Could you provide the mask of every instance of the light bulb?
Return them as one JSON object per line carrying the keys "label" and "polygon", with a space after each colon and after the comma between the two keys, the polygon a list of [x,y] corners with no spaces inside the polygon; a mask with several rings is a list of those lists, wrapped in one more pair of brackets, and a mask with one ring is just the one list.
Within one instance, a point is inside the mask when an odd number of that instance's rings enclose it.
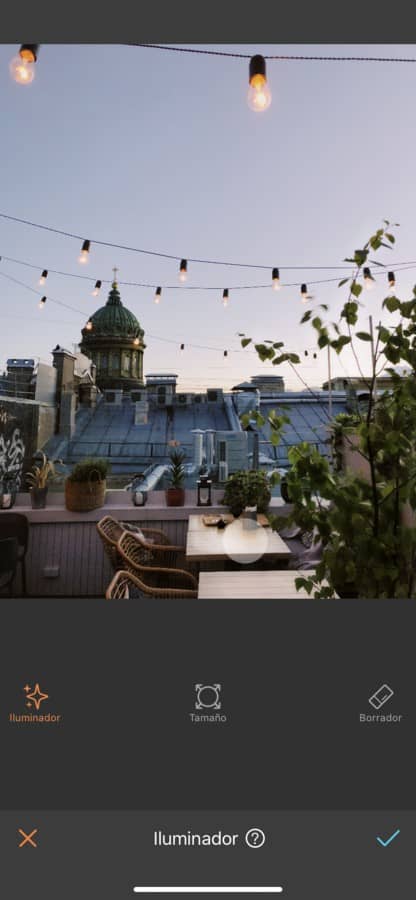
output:
{"label": "light bulb", "polygon": [[88,320],[88,321],[85,326],[88,331],[92,330],[93,326],[93,324],[91,320]]}
{"label": "light bulb", "polygon": [[250,59],[249,74],[249,78],[248,105],[254,112],[267,110],[271,103],[271,93],[267,83],[266,74],[266,63],[264,57],[260,55],[256,55]]}
{"label": "light bulb", "polygon": [[40,278],[38,283],[41,287],[44,284],[46,279],[48,275],[48,270],[43,270]]}
{"label": "light bulb", "polygon": [[22,85],[29,84],[32,82],[35,76],[35,61],[31,62],[18,55],[12,59],[9,65],[9,70],[12,77],[17,83]]}
{"label": "light bulb", "polygon": [[388,280],[389,286],[391,289],[391,294],[394,294],[396,282],[394,272],[390,271],[389,273],[388,271]]}
{"label": "light bulb", "polygon": [[134,346],[138,346],[140,342],[139,343],[139,339],[140,338],[136,337],[133,342]]}
{"label": "light bulb", "polygon": [[309,296],[307,286],[306,284],[302,284],[301,289],[301,303],[305,303],[309,300]]}
{"label": "light bulb", "polygon": [[272,286],[275,291],[279,290],[281,286],[280,283],[279,269],[277,268],[273,268],[272,273]]}
{"label": "light bulb", "polygon": [[154,297],[154,301],[157,305],[159,303],[161,298],[162,288],[157,286]]}
{"label": "light bulb", "polygon": [[101,288],[102,283],[101,280],[97,280],[95,284],[95,286],[92,292],[92,296],[97,296]]}
{"label": "light bulb", "polygon": [[186,346],[182,343],[180,346],[180,350],[183,351],[185,347]]}
{"label": "light bulb", "polygon": [[45,295],[44,297],[42,297],[39,303],[39,309],[43,309],[45,305],[47,299]]}
{"label": "light bulb", "polygon": [[187,260],[183,259],[182,258],[180,265],[179,276],[179,280],[184,283],[187,279]]}
{"label": "light bulb", "polygon": [[78,261],[83,264],[87,263],[89,258],[90,242],[89,240],[84,240]]}
{"label": "light bulb", "polygon": [[364,279],[364,284],[367,290],[372,290],[375,286],[375,281],[371,274],[370,268],[366,267],[365,267],[363,271]]}
{"label": "light bulb", "polygon": [[224,307],[227,307],[228,306],[229,298],[229,291],[228,289],[224,289],[223,294],[223,300],[222,300]]}

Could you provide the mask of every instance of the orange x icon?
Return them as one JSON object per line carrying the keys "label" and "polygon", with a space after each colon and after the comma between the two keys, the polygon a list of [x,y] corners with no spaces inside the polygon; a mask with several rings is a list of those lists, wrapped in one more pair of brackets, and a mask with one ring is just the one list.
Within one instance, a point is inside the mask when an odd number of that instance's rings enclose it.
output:
{"label": "orange x icon", "polygon": [[32,839],[37,833],[39,829],[34,829],[30,834],[26,834],[20,827],[18,830],[20,834],[24,839],[22,841],[19,845],[19,848],[22,848],[24,845],[29,844],[36,848],[38,844]]}

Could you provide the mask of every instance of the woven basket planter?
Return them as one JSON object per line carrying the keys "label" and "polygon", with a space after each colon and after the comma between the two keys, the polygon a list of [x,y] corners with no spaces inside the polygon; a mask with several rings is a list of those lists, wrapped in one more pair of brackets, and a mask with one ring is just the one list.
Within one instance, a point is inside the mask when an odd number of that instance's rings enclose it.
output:
{"label": "woven basket planter", "polygon": [[104,505],[106,490],[106,480],[95,480],[92,478],[86,482],[75,482],[68,479],[65,482],[65,501],[66,507],[69,511],[80,512],[86,512],[91,511]]}

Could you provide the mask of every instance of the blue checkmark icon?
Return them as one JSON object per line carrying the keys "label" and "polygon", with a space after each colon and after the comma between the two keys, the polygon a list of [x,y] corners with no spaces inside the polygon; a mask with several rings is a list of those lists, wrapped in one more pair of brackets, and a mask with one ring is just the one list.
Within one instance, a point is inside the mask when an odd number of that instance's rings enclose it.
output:
{"label": "blue checkmark icon", "polygon": [[397,829],[385,842],[382,838],[378,837],[377,836],[377,840],[380,845],[385,848],[387,847],[397,838],[400,833],[400,829]]}

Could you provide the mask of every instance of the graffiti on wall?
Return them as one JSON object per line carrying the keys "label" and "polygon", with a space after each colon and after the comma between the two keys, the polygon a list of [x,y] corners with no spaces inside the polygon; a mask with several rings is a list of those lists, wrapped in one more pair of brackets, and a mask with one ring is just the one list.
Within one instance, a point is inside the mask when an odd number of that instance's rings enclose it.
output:
{"label": "graffiti on wall", "polygon": [[16,480],[17,487],[20,488],[22,476],[23,463],[26,449],[24,439],[17,419],[4,407],[0,406],[0,481],[6,474]]}

